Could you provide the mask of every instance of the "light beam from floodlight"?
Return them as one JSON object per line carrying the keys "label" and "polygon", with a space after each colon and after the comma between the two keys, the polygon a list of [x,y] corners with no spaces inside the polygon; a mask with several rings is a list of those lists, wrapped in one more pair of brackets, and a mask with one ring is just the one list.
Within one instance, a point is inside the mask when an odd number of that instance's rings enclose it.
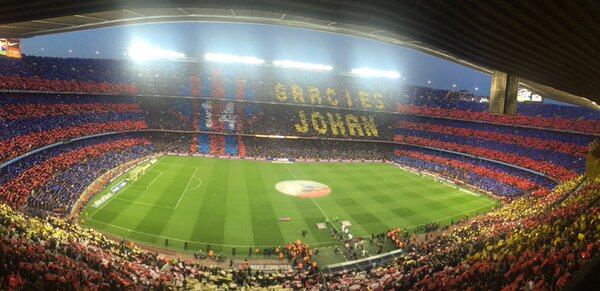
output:
{"label": "light beam from floodlight", "polygon": [[277,61],[273,61],[273,65],[283,68],[293,68],[306,70],[321,71],[330,71],[334,68],[333,67],[329,65],[319,64],[307,63],[295,61],[287,60],[275,60]]}
{"label": "light beam from floodlight", "polygon": [[237,63],[253,65],[259,65],[264,63],[265,61],[256,57],[244,56],[231,55],[218,53],[208,53],[204,55],[205,60],[210,61],[226,63]]}
{"label": "light beam from floodlight", "polygon": [[362,77],[379,77],[393,79],[397,79],[401,77],[400,73],[399,73],[395,71],[387,71],[375,69],[365,68],[356,68],[351,70],[351,73]]}
{"label": "light beam from floodlight", "polygon": [[168,50],[154,47],[150,47],[146,42],[140,41],[135,41],[129,46],[127,54],[133,59],[137,61],[141,61],[159,59],[174,59],[185,58],[185,54],[171,50]]}

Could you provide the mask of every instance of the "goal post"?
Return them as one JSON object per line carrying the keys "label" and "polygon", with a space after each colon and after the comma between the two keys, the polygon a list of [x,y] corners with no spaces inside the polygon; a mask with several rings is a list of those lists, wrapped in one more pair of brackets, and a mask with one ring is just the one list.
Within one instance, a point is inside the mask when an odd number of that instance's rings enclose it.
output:
{"label": "goal post", "polygon": [[129,180],[134,181],[136,181],[139,176],[139,172],[138,169],[133,169],[129,174]]}
{"label": "goal post", "polygon": [[150,166],[150,164],[144,164],[146,165],[141,165],[135,168],[130,172],[129,177],[130,180],[135,181],[145,174],[147,170]]}

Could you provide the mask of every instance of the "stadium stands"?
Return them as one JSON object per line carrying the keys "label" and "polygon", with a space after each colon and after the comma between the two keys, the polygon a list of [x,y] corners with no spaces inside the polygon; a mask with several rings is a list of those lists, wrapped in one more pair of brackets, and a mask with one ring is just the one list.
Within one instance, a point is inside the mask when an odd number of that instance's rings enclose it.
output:
{"label": "stadium stands", "polygon": [[32,94],[3,94],[0,100],[0,126],[2,130],[0,134],[0,162],[5,162],[34,149],[74,138],[103,133],[119,131],[138,130],[148,128],[138,104],[133,103],[133,99],[120,97],[100,98],[90,96],[46,94],[42,95]]}
{"label": "stadium stands", "polygon": [[[52,289],[111,288],[221,287],[228,286],[349,289],[505,289],[556,289],[562,287],[599,252],[600,182],[582,179],[589,144],[600,135],[600,112],[587,109],[553,104],[519,104],[518,116],[490,115],[483,97],[467,93],[400,85],[392,81],[367,81],[325,73],[285,71],[269,68],[159,61],[142,66],[124,61],[25,57],[21,60],[0,59],[0,111],[0,241],[0,287]],[[263,273],[242,267],[234,270],[201,266],[192,262],[171,259],[112,240],[60,217],[68,216],[84,188],[114,167],[159,152],[269,158],[385,160],[419,171],[430,172],[502,198],[506,203],[486,215],[467,221],[463,220],[423,236],[410,236],[407,230],[393,229],[387,233],[389,240],[407,253],[403,258],[363,271],[347,271],[325,275],[319,272],[309,247],[298,241],[284,246],[277,252],[296,267],[292,272]],[[286,140],[283,136],[300,137]]]}
{"label": "stadium stands", "polygon": [[[169,93],[229,100],[279,100],[286,104],[308,103],[317,105],[393,110],[393,99],[400,101],[396,109],[404,115],[400,117],[379,113],[375,122],[378,136],[367,130],[369,123],[363,123],[360,129],[352,129],[348,120],[367,121],[371,117],[332,109],[315,110],[277,105],[174,98],[142,97],[111,97],[58,94],[7,93],[2,100],[1,120],[4,130],[1,139],[2,163],[32,150],[54,143],[92,134],[146,129],[254,134],[293,135],[327,138],[363,138],[389,140],[392,135],[389,124],[396,120],[393,140],[403,144],[448,150],[490,159],[537,171],[559,181],[569,180],[582,172],[588,143],[592,140],[600,118],[597,112],[575,107],[567,111],[563,105],[541,104],[528,104],[521,106],[518,117],[488,115],[483,98],[466,93],[407,86],[404,90],[392,89],[393,83],[379,82],[355,84],[351,78],[343,77],[341,83],[337,83],[334,76],[260,68],[242,69],[231,65],[219,66],[204,64],[206,73],[196,76],[196,64],[160,61],[143,67],[123,61],[68,59],[26,57],[19,61],[4,59],[0,62],[9,62],[2,72],[2,76],[103,84],[134,84],[153,94]],[[238,155],[247,138],[200,134],[189,146],[200,153]],[[394,92],[397,96],[382,103],[376,95],[379,88],[384,92]],[[343,87],[367,89],[346,96]],[[57,64],[69,65],[72,69],[67,72],[58,68]],[[342,89],[326,88],[329,83],[341,84]],[[258,71],[266,75],[259,81],[255,76]],[[20,89],[5,82],[3,88]],[[565,133],[552,130],[559,129],[582,133]],[[106,89],[105,94],[117,93]],[[66,91],[79,92],[66,87]],[[168,72],[167,77],[158,72]],[[336,124],[346,122],[341,127]]]}
{"label": "stadium stands", "polygon": [[469,121],[521,126],[525,127],[546,129],[559,130],[570,132],[579,132],[589,134],[600,134],[599,125],[599,120],[585,120],[573,118],[569,119],[558,117],[549,118],[547,117],[534,117],[523,115],[512,116],[500,115],[495,115],[488,112],[438,108],[440,107],[417,106],[409,104],[399,104],[397,110],[398,113],[422,116],[426,116],[442,118],[446,118]]}
{"label": "stadium stands", "polygon": [[0,197],[6,203],[14,207],[19,207],[25,204],[31,194],[36,194],[35,191],[42,187],[53,178],[54,174],[59,171],[65,171],[80,161],[97,157],[111,151],[117,151],[126,149],[134,146],[147,145],[148,141],[143,138],[130,138],[112,137],[104,138],[100,137],[71,143],[67,145],[45,151],[18,161],[17,165],[13,164],[1,169],[5,179],[0,187]]}
{"label": "stadium stands", "polygon": [[124,163],[144,157],[148,156],[152,151],[150,145],[136,145],[124,150],[112,151],[106,153],[100,156],[77,163],[63,171],[59,172],[50,179],[43,187],[39,187],[35,194],[30,196],[27,205],[25,212],[34,213],[38,215],[54,215],[63,216],[70,213],[74,204],[84,190],[104,173]]}
{"label": "stadium stands", "polygon": [[5,206],[0,206],[0,222],[11,227],[3,230],[0,273],[7,278],[11,287],[18,288],[30,284],[38,288],[122,288],[136,286],[159,288],[166,286],[225,287],[247,286],[308,288],[351,289],[371,288],[376,289],[401,288],[457,288],[476,287],[497,289],[527,285],[551,289],[563,287],[576,271],[586,266],[599,249],[597,230],[600,212],[596,205],[600,196],[600,184],[593,182],[581,184],[581,178],[561,185],[545,197],[526,197],[520,198],[482,217],[453,229],[421,240],[408,239],[400,229],[389,231],[389,237],[400,247],[409,251],[407,255],[398,261],[358,273],[348,272],[329,275],[323,279],[315,273],[316,268],[304,267],[298,271],[269,273],[253,272],[253,276],[247,275],[246,269],[234,270],[204,267],[190,262],[168,259],[106,238],[92,230],[85,229],[59,218],[33,218],[16,212]]}
{"label": "stadium stands", "polygon": [[382,160],[389,160],[392,154],[392,150],[390,146],[386,144],[375,144],[367,142],[329,141],[323,140],[289,140],[281,139],[269,140],[262,138],[244,138],[248,155],[253,157],[272,158],[322,159],[326,160],[331,159]]}
{"label": "stadium stands", "polygon": [[544,177],[511,167],[475,158],[444,152],[420,148],[404,147],[399,147],[394,153],[397,158],[394,159],[397,163],[417,169],[421,169],[460,181],[464,181],[479,188],[499,196],[520,196],[526,193],[535,193],[539,194],[546,193],[551,189],[555,187],[556,183]]}

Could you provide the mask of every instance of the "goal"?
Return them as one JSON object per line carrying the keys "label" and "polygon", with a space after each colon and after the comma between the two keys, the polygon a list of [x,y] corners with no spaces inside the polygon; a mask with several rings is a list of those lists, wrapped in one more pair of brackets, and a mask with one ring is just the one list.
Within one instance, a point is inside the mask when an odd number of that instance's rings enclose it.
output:
{"label": "goal", "polygon": [[129,178],[130,180],[135,181],[146,173],[147,170],[150,166],[150,164],[146,164],[146,165],[139,166],[130,171]]}

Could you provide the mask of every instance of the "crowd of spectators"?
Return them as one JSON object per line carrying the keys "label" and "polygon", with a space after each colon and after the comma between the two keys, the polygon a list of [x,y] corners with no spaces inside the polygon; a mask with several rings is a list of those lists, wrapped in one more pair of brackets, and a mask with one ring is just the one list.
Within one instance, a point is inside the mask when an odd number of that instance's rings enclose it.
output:
{"label": "crowd of spectators", "polygon": [[70,143],[62,146],[35,154],[1,169],[0,170],[8,175],[2,179],[0,186],[0,199],[5,203],[13,207],[20,207],[27,203],[29,196],[37,194],[36,190],[42,187],[55,176],[57,172],[64,171],[81,161],[94,158],[112,151],[119,151],[136,146],[142,146],[150,144],[145,138],[133,137],[110,137],[94,138]]}
{"label": "crowd of spectators", "polygon": [[308,159],[344,159],[367,160],[389,160],[392,155],[392,148],[389,144],[366,142],[334,141],[322,140],[286,139],[252,138],[244,138],[247,154],[248,156],[260,158],[285,158]]}
{"label": "crowd of spectators", "polygon": [[[393,134],[393,126],[397,116],[389,113],[379,113],[375,114],[366,112],[356,112],[337,109],[339,110],[326,109],[322,110],[307,108],[299,108],[295,106],[269,105],[261,104],[248,104],[244,110],[246,111],[243,133],[254,134],[288,135],[295,136],[315,136],[324,137],[360,139],[385,140],[390,141]],[[358,135],[351,135],[348,124],[344,118],[349,114],[362,117],[369,116],[373,116],[376,127],[378,132],[378,136]],[[325,133],[317,133],[310,115],[311,112],[318,112],[327,118],[327,114],[336,114],[341,120],[345,129],[344,135],[339,130],[335,134],[331,126],[331,121],[327,119],[326,124],[327,129]],[[301,110],[307,118],[308,128],[307,132],[302,132],[296,129],[303,123],[300,114]],[[360,124],[364,122],[360,119],[358,119]]]}
{"label": "crowd of spectators", "polygon": [[[81,227],[64,219],[53,217],[31,217],[15,211],[0,203],[0,248],[3,252],[0,256],[0,287],[12,289],[22,288],[47,290],[78,289],[119,289],[136,288],[160,290],[175,288],[188,289],[214,288],[235,289],[240,286],[281,288],[302,287],[318,276],[315,271],[316,266],[312,264],[297,271],[275,272],[260,272],[247,267],[235,269],[227,269],[203,266],[189,261],[164,257],[155,253],[144,251],[126,242],[114,241],[93,230]],[[283,255],[304,259],[310,250],[299,241],[281,248]]]}
{"label": "crowd of spectators", "polygon": [[151,142],[154,152],[160,152],[183,153],[191,153],[190,149],[192,142],[193,138],[193,134],[178,133],[160,132],[149,132],[144,136]]}
{"label": "crowd of spectators", "polygon": [[147,129],[147,125],[138,104],[134,103],[131,98],[119,97],[96,98],[91,96],[63,95],[50,94],[46,95],[38,94],[5,94],[0,100],[0,152],[0,162],[8,161],[34,149],[79,137],[110,132]]}
{"label": "crowd of spectators", "polygon": [[[437,288],[443,286],[460,289],[469,287],[480,289],[495,289],[506,287],[514,290],[523,287],[534,289],[562,289],[572,277],[575,272],[587,264],[600,248],[600,243],[598,230],[600,214],[597,204],[600,194],[600,188],[597,182],[582,186],[583,187],[557,204],[547,205],[536,214],[531,214],[530,210],[519,213],[508,207],[490,216],[489,220],[474,221],[470,228],[477,227],[480,237],[478,244],[482,248],[477,248],[466,257],[467,259],[452,267],[432,272],[417,283],[414,287]],[[516,218],[521,224],[515,225],[510,220]],[[503,213],[507,217],[499,217]]]}
{"label": "crowd of spectators", "polygon": [[482,147],[465,144],[437,140],[424,137],[404,135],[396,135],[393,140],[401,144],[421,146],[457,152],[498,161],[518,166],[539,172],[559,181],[566,181],[572,179],[578,175],[575,171],[566,168],[547,161],[543,159],[534,159],[527,156],[503,151],[503,149],[489,149],[486,147]]}
{"label": "crowd of spectators", "polygon": [[536,193],[538,195],[542,195],[548,192],[556,186],[554,182],[541,176],[508,166],[471,157],[433,150],[404,146],[400,146],[394,152],[394,161],[399,164],[415,169],[428,171],[456,181],[465,182],[487,192],[497,196],[516,197],[526,194]]}
{"label": "crowd of spectators", "polygon": [[[146,62],[142,65],[137,63],[123,60],[112,60],[55,58],[24,56],[21,60],[0,59],[0,89],[89,93],[122,94],[180,95],[225,99],[235,99],[277,101],[275,90],[277,83],[285,86],[289,96],[289,102],[311,103],[311,88],[318,88],[321,101],[313,104],[323,105],[331,104],[329,97],[341,100],[332,104],[348,108],[364,106],[357,94],[359,90],[373,94],[382,94],[382,106],[391,111],[395,105],[395,96],[399,96],[398,81],[368,80],[340,76],[330,73],[319,73],[296,70],[291,71],[267,67],[240,66],[223,64],[163,61]],[[293,99],[291,84],[301,87],[303,97],[299,99],[297,93]],[[341,91],[353,92],[352,100],[347,102]],[[335,89],[335,94],[331,93],[327,88]]]}
{"label": "crowd of spectators", "polygon": [[193,125],[194,118],[191,99],[173,98],[149,97],[139,97],[140,106],[144,113],[144,117],[148,124],[148,128],[152,129],[169,130],[189,131],[198,130]]}
{"label": "crowd of spectators", "polygon": [[3,254],[0,258],[0,275],[4,286],[11,288],[33,287],[42,289],[115,288],[141,287],[159,289],[172,287],[185,288],[235,288],[239,287],[320,288],[347,290],[372,289],[453,289],[478,288],[482,289],[529,288],[557,289],[562,287],[597,254],[600,247],[600,210],[597,206],[600,195],[600,181],[584,181],[580,178],[561,185],[547,195],[518,198],[486,215],[465,221],[453,228],[441,230],[432,229],[430,233],[416,237],[401,229],[391,229],[388,234],[389,238],[406,252],[404,256],[387,264],[374,267],[365,271],[346,271],[325,275],[317,272],[318,267],[310,259],[312,251],[299,241],[281,248],[296,268],[292,271],[266,273],[254,271],[245,264],[239,269],[224,269],[217,267],[204,267],[188,261],[162,257],[155,253],[140,250],[124,241],[113,241],[92,230],[82,228],[68,221],[50,216],[35,218],[18,213],[5,206],[0,206],[0,245]]}
{"label": "crowd of spectators", "polygon": [[505,126],[420,117],[402,117],[396,123],[396,134],[393,141],[409,145],[434,148],[467,154],[511,164],[539,172],[559,181],[566,181],[584,172],[588,145],[595,138],[589,135],[546,131]]}
{"label": "crowd of spectators", "polygon": [[516,116],[492,114],[488,112],[488,106],[487,99],[477,96],[471,96],[460,91],[456,92],[445,90],[419,87],[407,88],[408,93],[404,98],[400,98],[396,112],[407,114],[441,118],[445,118],[520,126],[578,132],[590,134],[600,134],[600,111],[582,107],[541,102],[518,103]]}
{"label": "crowd of spectators", "polygon": [[[6,94],[1,101],[3,105],[0,111],[0,126],[4,129],[0,135],[0,162],[8,161],[32,150],[55,143],[90,135],[112,132],[135,131],[147,129],[173,131],[197,131],[253,134],[292,135],[346,138],[391,140],[394,114],[380,114],[373,118],[379,136],[368,136],[363,131],[362,119],[357,120],[361,129],[357,131],[361,135],[349,136],[349,124],[343,124],[345,134],[334,134],[330,123],[326,124],[327,132],[322,134],[316,132],[312,122],[308,121],[310,130],[306,132],[299,132],[295,127],[302,122],[299,108],[281,105],[251,104],[204,100],[203,101],[179,98],[99,96],[81,95],[37,94]],[[328,113],[339,115],[341,122],[345,122],[343,117],[354,112],[339,110],[321,111],[322,116],[326,117]],[[232,141],[221,141],[224,145]]]}
{"label": "crowd of spectators", "polygon": [[[418,106],[410,104],[399,104],[397,108],[397,113],[440,118],[446,118],[478,122],[482,122],[506,125],[513,125],[526,127],[566,131],[571,132],[577,132],[596,135],[600,134],[600,121],[596,120],[580,119],[568,119],[560,117],[544,117],[520,115],[513,116],[509,115],[500,115],[494,114],[484,111],[472,111],[423,106]],[[570,108],[562,108],[562,111],[568,111]]]}
{"label": "crowd of spectators", "polygon": [[87,82],[80,82],[72,80],[56,80],[42,79],[38,77],[27,78],[16,76],[0,76],[0,88],[13,90],[36,91],[61,92],[76,93],[118,94],[138,94],[139,90],[135,86],[127,84],[93,83]]}
{"label": "crowd of spectators", "polygon": [[[160,130],[221,132],[231,134],[302,135],[321,138],[318,140],[285,140],[213,135],[200,136],[175,135],[156,139],[157,145],[166,150],[178,152],[199,152],[220,155],[233,155],[267,157],[316,158],[320,159],[339,158],[388,160],[392,155],[391,147],[383,144],[321,140],[325,138],[349,138],[349,136],[334,136],[330,127],[328,133],[322,136],[315,132],[302,133],[297,131],[297,125],[301,124],[300,110],[308,112],[315,109],[285,105],[281,105],[178,98],[101,96],[48,94],[13,94],[4,96],[0,113],[0,125],[6,129],[0,136],[1,162],[6,161],[37,148],[50,144],[78,137],[107,132],[149,129]],[[383,113],[376,113],[375,120],[380,136],[368,138],[390,140],[393,132],[397,131],[393,141],[414,146],[425,146],[493,159],[538,171],[560,181],[571,179],[583,171],[586,145],[594,138],[588,135],[567,133],[500,125],[415,116],[399,116]],[[501,195],[513,196],[531,191],[536,184],[531,176],[506,184],[490,177],[492,172],[488,172],[485,177],[471,173],[460,177],[476,184],[485,185],[484,189],[497,189]],[[459,108],[465,112],[472,109],[462,94],[440,92],[433,98],[413,98],[417,106],[435,105],[441,108]],[[341,115],[361,113],[336,109],[323,109],[323,116],[328,112]],[[240,99],[240,96],[228,96],[226,90],[218,94],[227,99]],[[220,76],[225,78],[225,85],[212,88],[213,93],[227,87],[227,76]],[[425,166],[422,161],[416,164],[412,156],[413,167]],[[551,185],[543,185],[538,190],[551,189]],[[412,95],[423,94],[418,89]],[[432,160],[426,168],[430,171]],[[310,127],[314,121],[308,121]]]}
{"label": "crowd of spectators", "polygon": [[[12,160],[32,150],[58,142],[66,143],[22,158],[0,170],[0,219],[0,287],[52,289],[109,289],[137,287],[159,289],[170,287],[270,287],[352,289],[502,289],[560,289],[597,254],[600,246],[600,208],[600,181],[585,181],[580,178],[589,144],[600,131],[600,113],[586,109],[547,104],[520,104],[518,116],[492,115],[481,97],[467,93],[399,85],[391,81],[366,81],[334,74],[160,61],[142,67],[125,61],[25,57],[21,60],[0,59],[0,89],[109,94],[105,95],[5,93],[0,100],[0,163]],[[510,202],[486,215],[448,229],[429,224],[427,236],[410,236],[406,230],[392,229],[387,235],[407,255],[391,263],[362,272],[352,271],[323,276],[312,259],[312,250],[300,242],[284,245],[282,252],[296,268],[291,272],[262,273],[246,267],[229,270],[166,258],[107,238],[57,217],[69,212],[83,189],[107,170],[155,152],[205,153],[263,158],[389,160],[469,184],[496,195],[511,197]],[[331,120],[324,133],[298,131],[302,124],[301,111],[339,114],[374,115],[379,135],[365,138],[401,143],[395,147],[385,142],[332,140],[351,136],[333,134]],[[323,105],[332,107],[389,110],[395,109],[400,114],[280,104],[245,103],[234,100]],[[381,108],[355,94],[359,91],[384,94]],[[142,93],[216,98],[223,101],[147,96],[116,96]],[[309,139],[237,137],[236,133],[267,135],[301,135]],[[148,129],[145,133],[111,135],[71,141],[75,138],[97,134]],[[478,158],[490,159],[537,171],[540,175]],[[309,117],[306,127],[324,127]],[[24,212],[37,215],[33,218],[10,209],[23,207]],[[227,133],[223,135],[194,133],[201,131]],[[163,131],[190,131],[183,134]]]}
{"label": "crowd of spectators", "polygon": [[[492,140],[480,135],[474,134],[459,135],[450,130],[444,132],[428,131],[425,125],[421,128],[412,129],[404,127],[397,128],[395,140],[406,140],[410,141],[414,138],[418,145],[425,145],[421,143],[423,139],[450,148],[458,148],[454,145],[459,145],[467,151],[470,148],[503,152],[506,155],[513,155],[530,159],[539,163],[543,162],[555,167],[559,167],[567,171],[578,173],[582,173],[585,165],[585,156],[575,156],[556,151],[549,148],[543,150],[532,147],[533,141],[529,141],[530,144],[525,143],[521,144],[515,143],[511,140]],[[568,179],[573,177],[566,177]]]}
{"label": "crowd of spectators", "polygon": [[[599,134],[600,115],[597,111],[580,107],[532,102],[519,104],[517,116],[492,115],[486,112],[488,105],[486,97],[471,94],[467,91],[455,91],[403,85],[397,81],[391,80],[357,78],[329,73],[238,65],[205,63],[162,61],[146,62],[142,65],[134,62],[122,60],[61,58],[25,56],[21,59],[0,59],[0,89],[113,94],[149,94],[204,97],[208,98],[256,100],[292,103],[299,103],[347,108],[375,109],[422,115],[453,118],[592,133]],[[381,95],[381,107],[373,107],[373,95]],[[358,91],[365,92],[371,101],[365,103]],[[351,101],[346,101],[346,93],[350,93]],[[284,91],[276,89],[279,85],[283,86]],[[285,92],[287,97],[277,93]],[[292,85],[298,86],[293,90]]]}
{"label": "crowd of spectators", "polygon": [[[223,132],[228,134],[297,135],[316,136],[320,140],[286,140],[214,135],[167,135],[154,141],[162,149],[175,152],[196,152],[219,155],[294,158],[389,160],[392,155],[391,147],[385,144],[335,141],[323,141],[327,138],[348,138],[349,136],[334,136],[330,127],[328,134],[320,135],[314,132],[302,133],[295,128],[302,122],[298,112],[314,109],[284,105],[265,104],[179,98],[36,94],[6,94],[0,114],[0,122],[4,128],[12,128],[0,134],[0,145],[2,149],[2,161],[7,161],[33,149],[53,143],[98,133],[146,129],[159,130]],[[393,132],[397,131],[394,141],[415,146],[428,146],[498,160],[534,170],[561,181],[569,180],[582,172],[588,143],[592,140],[592,136],[534,129],[413,116],[397,116],[393,114],[377,113],[375,119],[379,136],[372,139],[390,140]],[[473,174],[459,176],[486,189],[497,189],[500,195],[513,196],[529,192],[537,185],[531,175],[522,176],[521,180],[506,184],[492,178],[490,173],[485,177]],[[325,109],[322,113],[361,114],[350,111]],[[425,166],[422,161],[416,164],[412,156],[412,167]],[[542,185],[538,190],[551,189],[553,185]],[[432,170],[430,160],[427,169]]]}
{"label": "crowd of spectators", "polygon": [[22,90],[90,93],[119,94],[136,94],[140,92],[133,83],[132,74],[126,70],[127,66],[121,61],[100,59],[58,58],[46,57],[24,56],[23,59],[0,59],[0,89]]}
{"label": "crowd of spectators", "polygon": [[44,216],[49,215],[65,216],[71,212],[73,206],[85,189],[103,174],[116,167],[127,162],[139,159],[147,156],[152,153],[152,147],[148,145],[139,145],[117,151],[112,151],[105,153],[100,156],[83,160],[62,171],[57,171],[49,181],[44,185],[40,187],[29,197],[26,209],[21,209],[26,212]]}
{"label": "crowd of spectators", "polygon": [[576,179],[561,185],[548,195],[541,197],[532,196],[519,198],[485,215],[466,222],[462,226],[419,238],[407,235],[405,230],[395,229],[389,232],[389,237],[407,252],[406,256],[391,264],[361,272],[353,271],[336,275],[328,279],[328,287],[342,289],[350,288],[363,289],[406,289],[410,288],[431,290],[444,289],[504,289],[510,290],[525,289],[560,289],[572,278],[573,274],[585,266],[598,251],[600,246],[600,236],[598,229],[600,219],[597,204],[600,194],[600,181],[588,183],[578,188],[582,179]]}
{"label": "crowd of spectators", "polygon": [[127,162],[141,158],[156,152],[190,153],[192,134],[183,134],[164,132],[146,132],[146,133],[110,135],[85,139],[50,148],[23,158],[0,170],[2,177],[0,181],[0,193],[3,201],[15,206],[27,205],[26,211],[30,213],[64,215],[69,213],[73,205],[85,188],[105,172]]}
{"label": "crowd of spectators", "polygon": [[554,152],[571,156],[577,158],[585,157],[588,150],[587,146],[593,140],[593,136],[531,129],[508,126],[501,126],[489,124],[458,121],[454,120],[440,119],[410,116],[401,116],[396,123],[396,127],[405,129],[423,131],[440,134],[452,135],[470,138],[475,138],[507,144],[514,144],[520,146],[534,149],[538,151],[546,151],[549,155]]}
{"label": "crowd of spectators", "polygon": [[[465,91],[452,91],[401,85],[393,81],[360,79],[328,73],[321,73],[260,67],[162,61],[151,62],[142,66],[133,62],[117,60],[71,59],[26,56],[20,60],[0,60],[5,65],[0,71],[0,76],[7,78],[26,78],[19,81],[25,84],[32,80],[74,84],[89,84],[131,85],[145,94],[182,95],[229,100],[255,100],[297,104],[392,110],[398,103],[397,112],[410,114],[400,128],[412,131],[410,137],[437,136],[445,142],[463,143],[480,148],[488,148],[495,144],[510,144],[504,149],[529,157],[546,157],[559,166],[566,179],[574,177],[568,171],[580,173],[583,168],[584,143],[578,141],[590,140],[590,136],[571,137],[578,142],[568,142],[566,134],[557,140],[546,136],[559,134],[548,131],[528,131],[522,128],[471,122],[478,121],[596,133],[600,117],[598,113],[583,108],[549,104],[523,104],[516,117],[487,114],[485,99]],[[305,133],[294,130],[301,121],[300,111],[309,112],[315,108],[260,104],[235,103],[231,112],[224,102],[176,98],[140,97],[95,96],[97,104],[82,104],[68,101],[77,97],[72,95],[60,95],[50,99],[49,105],[23,102],[8,105],[0,114],[0,120],[5,128],[14,128],[11,138],[2,140],[2,161],[6,161],[32,149],[54,142],[84,135],[112,131],[140,130],[147,127],[153,129],[193,131],[200,130],[238,133],[346,137],[332,134],[331,130],[323,134],[315,132],[308,122],[309,132]],[[391,114],[378,113],[374,119],[381,134],[377,139],[391,140],[393,123],[398,117]],[[458,129],[443,123],[447,117],[470,120]],[[319,109],[324,116],[330,112],[346,114],[357,112],[329,109]],[[426,115],[431,120],[427,127],[422,127],[417,116]],[[205,114],[207,104],[212,104],[214,111],[211,117]],[[111,99],[121,99],[123,104],[106,104]],[[382,108],[377,106],[376,94],[381,94]],[[558,154],[547,155],[545,151],[550,148]],[[233,122],[234,129],[222,123]],[[65,124],[61,128],[51,127],[57,124]],[[519,133],[511,133],[510,129],[516,129]],[[4,89],[15,89],[5,84]],[[351,100],[345,100],[347,92]],[[479,137],[476,142],[471,136]]]}

